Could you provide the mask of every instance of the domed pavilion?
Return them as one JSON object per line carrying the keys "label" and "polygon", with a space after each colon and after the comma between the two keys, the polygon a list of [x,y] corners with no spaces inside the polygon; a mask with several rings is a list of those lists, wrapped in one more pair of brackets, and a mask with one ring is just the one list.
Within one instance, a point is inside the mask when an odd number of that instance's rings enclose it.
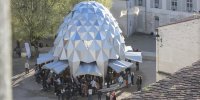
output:
{"label": "domed pavilion", "polygon": [[[70,75],[76,76],[89,74],[90,75],[105,77],[108,67],[112,68],[112,69],[118,73],[132,66],[132,63],[125,61],[127,59],[134,61],[141,61],[141,52],[140,54],[133,52],[127,52],[125,44],[124,37],[122,36],[122,32],[116,20],[112,15],[107,8],[106,8],[101,4],[97,2],[91,1],[85,1],[75,5],[73,9],[64,19],[63,23],[61,24],[57,33],[57,36],[54,42],[54,46],[50,52],[46,54],[41,54],[37,60],[37,64],[45,63],[44,68],[49,69],[53,71],[57,74],[62,73],[66,68],[70,68]],[[47,63],[45,62],[52,61],[54,62]]]}

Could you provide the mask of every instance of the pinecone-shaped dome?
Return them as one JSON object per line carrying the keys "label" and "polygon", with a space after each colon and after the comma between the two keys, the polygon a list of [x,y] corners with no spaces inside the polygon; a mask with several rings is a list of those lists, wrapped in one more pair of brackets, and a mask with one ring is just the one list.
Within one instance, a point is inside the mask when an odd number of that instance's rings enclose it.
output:
{"label": "pinecone-shaped dome", "polygon": [[[124,38],[121,34],[121,30],[118,25],[118,24],[115,19],[112,15],[107,8],[105,8],[102,4],[92,1],[88,2],[82,2],[76,5],[75,6],[71,12],[65,17],[64,21],[60,27],[58,31],[56,39],[54,42],[54,57],[58,57],[61,60],[68,60],[71,67],[72,66],[78,66],[75,68],[73,68],[73,70],[77,69],[81,61],[82,62],[87,63],[96,62],[99,68],[100,67],[105,67],[108,65],[104,62],[108,62],[109,59],[123,59],[124,53]],[[104,70],[100,68],[102,72]]]}

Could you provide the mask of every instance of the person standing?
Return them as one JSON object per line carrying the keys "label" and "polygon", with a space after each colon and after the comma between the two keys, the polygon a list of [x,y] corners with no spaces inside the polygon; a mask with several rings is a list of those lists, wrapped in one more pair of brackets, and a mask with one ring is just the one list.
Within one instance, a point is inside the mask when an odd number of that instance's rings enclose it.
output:
{"label": "person standing", "polygon": [[65,89],[63,89],[65,88],[61,89],[61,100],[64,100],[65,96]]}
{"label": "person standing", "polygon": [[126,86],[128,89],[128,74],[127,72],[125,78]]}
{"label": "person standing", "polygon": [[25,64],[25,72],[26,74],[29,73],[29,67],[30,69],[29,65],[28,60]]}
{"label": "person standing", "polygon": [[139,77],[139,81],[140,87],[139,85],[140,90],[139,88],[140,91],[142,87],[142,76]]}
{"label": "person standing", "polygon": [[102,92],[100,91],[98,91],[98,100],[102,100],[101,99]]}
{"label": "person standing", "polygon": [[44,80],[42,82],[43,90],[46,91],[47,89],[47,81],[45,77],[45,75],[42,80]]}
{"label": "person standing", "polygon": [[20,43],[21,42],[17,41],[17,45],[15,49],[16,53],[19,57],[20,59],[21,57],[21,50]]}
{"label": "person standing", "polygon": [[110,86],[109,82],[110,82],[109,74],[106,75],[106,79],[105,79],[107,84],[107,88],[111,87]]}
{"label": "person standing", "polygon": [[66,85],[65,90],[64,94],[65,92],[65,96],[66,100],[68,100],[70,97],[68,85]]}
{"label": "person standing", "polygon": [[84,93],[86,97],[87,95],[88,89],[88,85],[86,81],[84,84],[85,89],[84,87]]}
{"label": "person standing", "polygon": [[118,79],[119,83],[119,85],[120,87],[123,83],[123,77],[120,75]]}
{"label": "person standing", "polygon": [[92,97],[92,90],[91,86],[88,90],[88,100],[93,100]]}
{"label": "person standing", "polygon": [[112,93],[112,100],[116,100],[116,95],[114,90]]}
{"label": "person standing", "polygon": [[96,81],[93,79],[90,83],[92,87],[93,91],[93,95],[95,93],[96,89]]}
{"label": "person standing", "polygon": [[110,100],[113,100],[113,95],[114,94],[110,93]]}
{"label": "person standing", "polygon": [[134,84],[134,72],[132,72],[131,77],[131,82],[133,86]]}
{"label": "person standing", "polygon": [[109,91],[106,95],[106,100],[110,100],[110,94]]}
{"label": "person standing", "polygon": [[141,90],[140,89],[140,77],[138,75],[136,82],[137,87],[137,91]]}
{"label": "person standing", "polygon": [[51,77],[47,78],[47,89],[50,89],[51,87]]}
{"label": "person standing", "polygon": [[99,81],[96,81],[96,90],[99,90],[100,88],[100,86]]}
{"label": "person standing", "polygon": [[139,62],[136,62],[136,71],[139,71]]}
{"label": "person standing", "polygon": [[57,97],[58,95],[58,100],[62,99],[61,98],[61,90],[59,88],[56,92]]}

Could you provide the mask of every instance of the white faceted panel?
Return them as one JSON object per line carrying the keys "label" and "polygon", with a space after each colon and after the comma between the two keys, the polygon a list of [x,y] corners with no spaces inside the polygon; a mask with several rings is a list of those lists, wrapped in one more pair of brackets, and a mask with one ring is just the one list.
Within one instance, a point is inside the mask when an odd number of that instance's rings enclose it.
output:
{"label": "white faceted panel", "polygon": [[65,48],[63,48],[60,58],[60,60],[67,60],[67,54]]}
{"label": "white faceted panel", "polygon": [[60,57],[63,47],[60,47],[59,46],[55,47],[55,49],[53,55],[55,57]]}

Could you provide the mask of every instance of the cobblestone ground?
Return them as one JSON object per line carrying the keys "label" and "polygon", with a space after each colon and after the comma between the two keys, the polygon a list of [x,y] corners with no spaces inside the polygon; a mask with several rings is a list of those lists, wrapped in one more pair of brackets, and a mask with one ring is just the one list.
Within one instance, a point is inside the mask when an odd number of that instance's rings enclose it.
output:
{"label": "cobblestone ground", "polygon": [[[34,71],[35,70],[31,69],[29,74],[25,74],[24,71],[24,69],[25,57],[19,58],[15,57],[14,59],[13,57],[13,75],[12,79],[13,95],[13,99],[16,100],[56,100],[57,98],[52,91],[46,92],[42,91],[41,88],[42,88],[41,84],[37,84],[34,79]],[[156,78],[156,74],[155,61],[150,60],[146,60],[141,64],[140,65],[140,70],[139,72],[135,72],[137,76],[137,74],[139,74],[143,76],[143,87],[144,87],[149,84],[155,82]],[[154,39],[148,36],[144,35],[138,35],[134,36],[134,35],[125,40],[129,42],[126,43],[137,47],[138,48],[143,51],[154,52],[155,49],[153,48],[154,44],[155,43],[150,43],[149,48],[148,48],[142,45],[146,43],[144,42],[149,42],[154,41]],[[118,100],[119,100],[130,95],[134,91],[136,91],[136,86],[134,85],[135,86],[131,86],[128,88],[123,88],[116,91],[117,99]],[[30,61],[31,68],[33,68],[33,66],[35,63],[35,59],[34,59]],[[42,52],[48,51],[49,48],[45,48],[40,50]],[[78,96],[78,100],[87,100],[87,98],[79,97]],[[93,97],[93,100],[97,100],[97,96],[95,94]],[[106,95],[102,96],[102,100],[105,100],[105,96]],[[135,66],[133,66],[132,71],[135,71]],[[141,37],[144,37],[145,41],[141,40],[144,39]]]}
{"label": "cobblestone ground", "polygon": [[155,36],[138,33],[136,33],[132,35],[126,38],[125,37],[125,41],[126,45],[131,46],[136,49],[139,49],[140,51],[151,52],[156,52],[156,43]]}

